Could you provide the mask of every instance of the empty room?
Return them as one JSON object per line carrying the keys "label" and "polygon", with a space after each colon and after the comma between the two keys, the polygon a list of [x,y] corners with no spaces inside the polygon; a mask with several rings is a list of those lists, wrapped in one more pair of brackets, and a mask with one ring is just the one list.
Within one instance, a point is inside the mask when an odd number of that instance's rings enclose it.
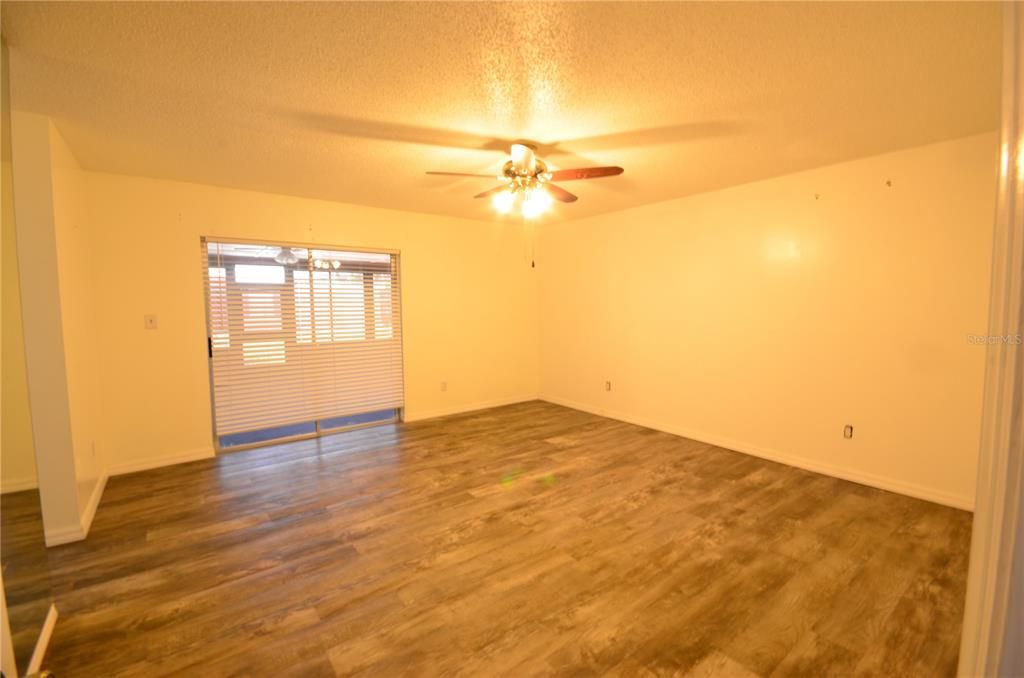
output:
{"label": "empty room", "polygon": [[1011,2],[2,2],[2,335],[0,451],[3,678],[150,676],[679,676],[691,678],[1024,676],[1024,5]]}

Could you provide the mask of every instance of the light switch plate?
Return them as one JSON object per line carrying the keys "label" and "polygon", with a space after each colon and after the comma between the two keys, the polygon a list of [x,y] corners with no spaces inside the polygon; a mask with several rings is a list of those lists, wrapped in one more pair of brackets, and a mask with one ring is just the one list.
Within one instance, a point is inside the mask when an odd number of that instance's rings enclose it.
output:
{"label": "light switch plate", "polygon": [[145,329],[150,330],[154,330],[158,328],[157,316],[154,314],[148,314],[144,316],[144,325]]}

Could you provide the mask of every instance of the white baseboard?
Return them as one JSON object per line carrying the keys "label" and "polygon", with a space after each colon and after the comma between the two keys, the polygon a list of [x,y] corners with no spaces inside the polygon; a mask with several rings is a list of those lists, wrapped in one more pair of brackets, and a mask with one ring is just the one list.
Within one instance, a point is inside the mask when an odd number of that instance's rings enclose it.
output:
{"label": "white baseboard", "polygon": [[26,673],[29,675],[39,672],[53,632],[58,616],[56,605],[52,604],[49,609],[32,654]]}
{"label": "white baseboard", "polygon": [[4,478],[0,479],[0,494],[6,494],[38,488],[37,479],[33,477],[26,477],[24,478],[14,478],[16,479]]}
{"label": "white baseboard", "polygon": [[89,500],[81,517],[81,521],[83,537],[87,536],[97,509],[100,503],[104,489],[109,476],[105,473],[96,480]]}
{"label": "white baseboard", "polygon": [[973,498],[857,470],[814,460],[698,431],[685,430],[678,426],[641,417],[626,415],[603,408],[593,407],[580,403],[556,397],[541,395],[539,399],[555,404],[649,428],[806,470],[956,508],[973,511],[974,505]]}
{"label": "white baseboard", "polygon": [[80,523],[66,526],[54,528],[44,527],[44,540],[47,547],[55,546],[83,540],[85,537],[85,532]]}
{"label": "white baseboard", "polygon": [[113,476],[131,473],[214,457],[215,453],[212,446],[169,455],[131,460],[112,465],[109,471],[109,475]]}
{"label": "white baseboard", "polygon": [[407,411],[404,421],[408,423],[458,414],[532,401],[540,398],[535,394],[517,397],[473,403],[472,404],[422,411],[415,411],[411,417]]}
{"label": "white baseboard", "polygon": [[79,519],[79,524],[55,528],[44,527],[44,539],[47,546],[55,546],[80,541],[86,538],[99,505],[109,476],[103,473],[94,484],[89,499]]}

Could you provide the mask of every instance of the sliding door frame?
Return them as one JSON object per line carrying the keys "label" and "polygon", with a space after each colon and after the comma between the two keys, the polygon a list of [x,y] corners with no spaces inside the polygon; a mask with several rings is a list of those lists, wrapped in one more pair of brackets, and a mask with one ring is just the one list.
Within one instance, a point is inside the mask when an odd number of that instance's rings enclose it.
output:
{"label": "sliding door frame", "polygon": [[404,330],[405,288],[401,283],[403,276],[401,270],[402,262],[401,249],[354,247],[331,244],[202,235],[200,239],[200,246],[205,258],[209,242],[226,243],[244,245],[264,245],[270,247],[291,247],[311,250],[322,249],[392,255],[399,284],[399,315],[402,331],[400,345],[402,373],[402,407],[396,408],[394,418],[323,429],[320,419],[313,420],[315,424],[315,432],[292,435],[265,441],[222,447],[216,430],[215,391],[211,348],[212,332],[208,288],[209,266],[205,263],[201,274],[206,282],[203,286],[203,298],[206,338],[205,346],[209,387],[212,447],[217,455],[274,445],[313,439],[328,435],[375,426],[405,422],[406,371],[405,334]]}

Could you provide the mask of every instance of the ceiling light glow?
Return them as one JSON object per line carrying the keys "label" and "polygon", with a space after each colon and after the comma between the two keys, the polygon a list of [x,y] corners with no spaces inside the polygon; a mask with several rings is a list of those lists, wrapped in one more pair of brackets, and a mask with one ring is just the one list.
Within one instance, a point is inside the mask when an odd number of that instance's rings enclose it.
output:
{"label": "ceiling light glow", "polygon": [[525,197],[522,204],[522,213],[524,217],[532,219],[542,214],[549,209],[553,201],[549,193],[543,189],[536,188],[529,191]]}
{"label": "ceiling light glow", "polygon": [[515,199],[514,193],[510,190],[505,190],[493,195],[492,199],[492,203],[495,209],[501,214],[506,214],[510,212],[514,205]]}

